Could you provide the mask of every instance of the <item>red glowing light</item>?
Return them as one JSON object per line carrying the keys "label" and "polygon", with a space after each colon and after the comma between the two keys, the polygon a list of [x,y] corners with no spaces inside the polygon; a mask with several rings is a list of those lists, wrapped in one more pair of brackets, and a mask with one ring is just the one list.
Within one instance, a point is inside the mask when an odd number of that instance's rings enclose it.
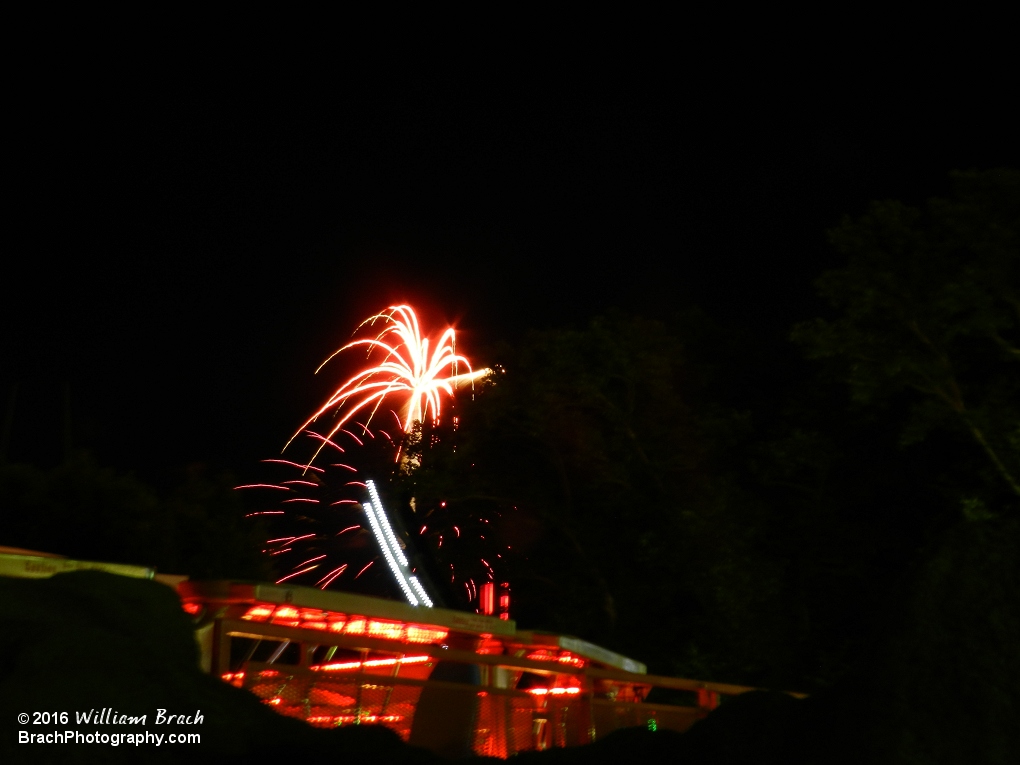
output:
{"label": "red glowing light", "polygon": [[360,617],[352,619],[344,630],[345,634],[358,635],[363,635],[366,631],[367,623],[365,619]]}
{"label": "red glowing light", "polygon": [[322,688],[314,687],[309,690],[309,700],[312,704],[319,705],[337,706],[341,707],[350,706],[356,703],[356,698],[337,692]]}
{"label": "red glowing light", "polygon": [[225,673],[221,676],[224,681],[239,688],[243,686],[243,682],[245,675],[245,671],[240,671],[235,673]]}
{"label": "red glowing light", "polygon": [[580,668],[584,668],[587,663],[585,660],[570,654],[564,654],[558,658],[558,663],[566,664]]}
{"label": "red glowing light", "polygon": [[322,715],[310,716],[306,719],[311,724],[332,727],[359,722],[362,723],[395,723],[402,722],[405,718],[401,715],[382,715],[364,714],[359,716],[353,715],[340,715],[334,716]]}
{"label": "red glowing light", "polygon": [[263,621],[272,615],[274,611],[273,606],[267,606],[260,605],[249,608],[248,611],[240,618],[247,620]]}
{"label": "red glowing light", "polygon": [[495,610],[495,585],[491,582],[487,582],[481,586],[479,600],[481,610],[484,615],[492,615]]}
{"label": "red glowing light", "polygon": [[350,635],[366,635],[375,638],[422,644],[438,643],[446,639],[449,633],[448,629],[435,626],[373,619],[308,608],[298,608],[286,605],[277,607],[260,604],[249,608],[240,618],[251,621],[269,621],[274,624],[318,630],[323,630]]}
{"label": "red glowing light", "polygon": [[315,671],[340,672],[363,668],[386,667],[407,664],[416,664],[430,661],[432,657],[426,656],[407,656],[409,657],[386,659],[369,660],[362,662],[357,661],[334,663],[322,665],[315,665],[310,668]]}
{"label": "red glowing light", "polygon": [[395,623],[373,620],[368,623],[368,634],[373,637],[396,640],[402,639],[404,632],[404,625],[399,623]]}
{"label": "red glowing light", "polygon": [[449,631],[445,629],[414,624],[408,624],[404,641],[412,643],[437,643],[446,639]]}
{"label": "red glowing light", "polygon": [[527,690],[527,692],[536,695],[575,695],[580,693],[581,689],[576,687],[572,687],[570,688],[532,688]]}

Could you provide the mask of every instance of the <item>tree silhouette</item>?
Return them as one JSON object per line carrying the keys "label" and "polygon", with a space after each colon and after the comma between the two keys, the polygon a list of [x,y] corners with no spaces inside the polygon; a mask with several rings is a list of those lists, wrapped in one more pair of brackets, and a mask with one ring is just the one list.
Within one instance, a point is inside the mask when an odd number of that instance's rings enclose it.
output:
{"label": "tree silhouette", "polygon": [[819,291],[839,312],[833,320],[818,319],[797,326],[792,337],[804,345],[812,358],[836,360],[857,401],[870,404],[905,396],[911,410],[902,432],[904,444],[924,440],[933,430],[948,429],[968,436],[1017,500],[1020,496],[1020,312],[1020,172],[999,170],[981,173],[956,173],[954,198],[930,200],[922,211],[896,201],[874,203],[869,212],[857,221],[847,219],[830,234],[834,246],[848,257],[847,267],[824,274],[818,282]]}

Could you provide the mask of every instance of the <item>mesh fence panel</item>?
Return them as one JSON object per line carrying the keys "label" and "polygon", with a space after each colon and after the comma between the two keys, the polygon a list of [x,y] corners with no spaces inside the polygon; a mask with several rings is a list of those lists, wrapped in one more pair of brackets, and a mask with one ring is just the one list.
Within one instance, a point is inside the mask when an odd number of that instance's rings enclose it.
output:
{"label": "mesh fence panel", "polygon": [[302,719],[318,727],[332,727],[359,722],[379,723],[391,728],[406,741],[409,737],[416,705],[422,690],[420,686],[381,682],[382,678],[335,678],[292,674],[276,670],[246,672],[244,686],[281,714]]}
{"label": "mesh fence panel", "polygon": [[532,699],[524,694],[520,696],[506,696],[506,700],[508,724],[507,723],[508,756],[522,751],[526,751],[536,748],[534,731],[535,706]]}
{"label": "mesh fence panel", "polygon": [[506,697],[491,693],[480,695],[475,735],[474,750],[477,755],[504,758],[508,756],[507,745],[507,728],[505,724],[506,712]]}

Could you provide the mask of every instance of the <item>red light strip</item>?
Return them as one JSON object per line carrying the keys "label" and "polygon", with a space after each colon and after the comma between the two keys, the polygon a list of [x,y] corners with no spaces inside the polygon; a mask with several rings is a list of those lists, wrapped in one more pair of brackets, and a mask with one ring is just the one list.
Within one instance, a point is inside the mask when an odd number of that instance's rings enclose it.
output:
{"label": "red light strip", "polygon": [[373,715],[369,714],[360,716],[352,715],[326,716],[311,716],[307,718],[307,723],[318,724],[324,724],[339,725],[358,722],[364,723],[385,722],[395,723],[404,721],[404,716],[400,715]]}
{"label": "red light strip", "polygon": [[447,638],[449,629],[436,626],[378,620],[312,609],[300,609],[287,605],[277,607],[260,604],[252,607],[240,618],[246,620],[279,624],[307,629],[326,630],[347,635],[364,635],[382,639],[421,644],[439,643]]}
{"label": "red light strip", "polygon": [[371,660],[363,662],[346,662],[312,666],[311,669],[315,671],[344,671],[366,667],[376,667],[423,663],[431,660],[430,656],[413,656],[397,659],[387,659]]}

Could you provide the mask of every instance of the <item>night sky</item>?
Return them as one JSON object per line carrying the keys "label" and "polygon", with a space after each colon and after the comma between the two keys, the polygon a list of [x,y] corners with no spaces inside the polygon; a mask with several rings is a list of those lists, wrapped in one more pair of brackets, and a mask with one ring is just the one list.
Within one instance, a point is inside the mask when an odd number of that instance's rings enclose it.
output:
{"label": "night sky", "polygon": [[24,85],[15,92],[14,203],[7,206],[17,232],[4,265],[0,372],[6,412],[14,383],[18,384],[8,458],[53,464],[61,455],[64,386],[70,390],[72,440],[105,464],[146,474],[198,462],[250,476],[257,459],[273,455],[340,375],[312,377],[315,366],[346,339],[359,319],[398,300],[413,302],[428,323],[456,322],[462,351],[485,363],[484,349],[534,328],[579,324],[613,307],[663,317],[694,303],[716,318],[772,340],[822,310],[811,284],[823,269],[838,265],[823,233],[845,213],[860,214],[871,198],[921,199],[949,191],[948,171],[1018,165],[1008,97],[989,97],[968,80],[913,73],[877,84],[869,77],[828,82],[783,79],[754,67],[726,82],[657,62],[646,66],[551,69],[539,75],[405,73],[392,79],[341,73],[313,84],[290,73],[246,79],[240,69],[153,77],[121,72],[113,77],[71,68],[44,88]]}

